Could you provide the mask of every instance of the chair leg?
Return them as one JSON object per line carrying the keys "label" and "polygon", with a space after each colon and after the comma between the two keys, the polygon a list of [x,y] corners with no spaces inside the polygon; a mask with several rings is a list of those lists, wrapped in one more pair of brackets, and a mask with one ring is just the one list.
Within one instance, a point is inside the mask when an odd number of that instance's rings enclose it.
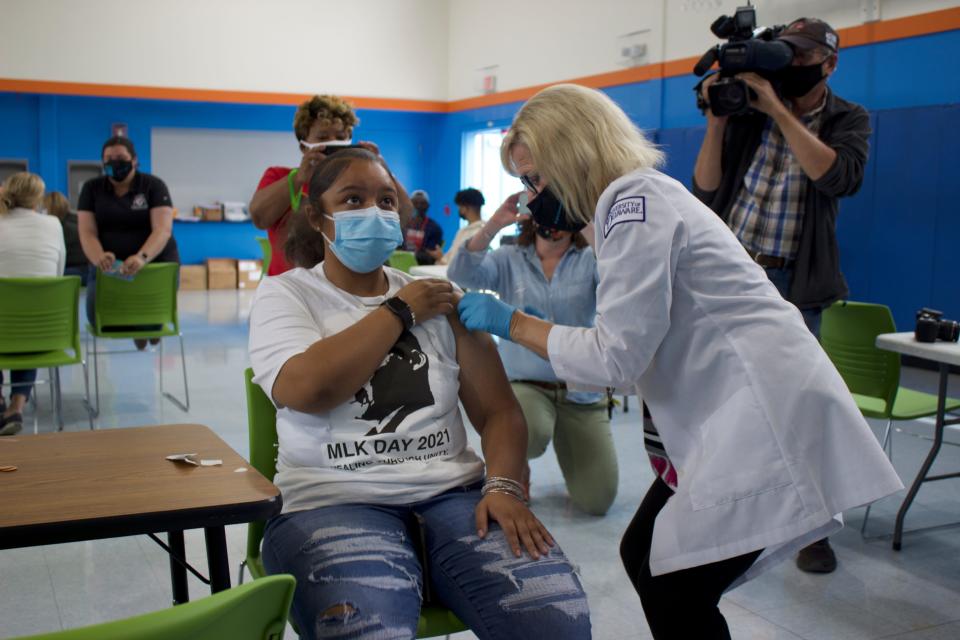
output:
{"label": "chair leg", "polygon": [[34,392],[31,394],[31,398],[30,402],[33,408],[33,412],[34,434],[38,434],[38,410],[37,395],[34,388]]}
{"label": "chair leg", "polygon": [[[885,429],[882,444],[883,451],[887,454],[888,458],[892,463],[892,419],[888,419]],[[861,536],[866,538],[866,530],[872,505],[867,505],[860,530]]]}
{"label": "chair leg", "polygon": [[54,409],[57,421],[58,431],[64,431],[64,425],[62,395],[61,380],[60,382],[59,368],[53,368],[52,371],[53,376],[52,383],[54,390],[55,399],[54,404]]}
{"label": "chair leg", "polygon": [[184,389],[184,402],[182,402],[171,394],[163,391],[163,396],[167,398],[185,412],[189,412],[190,405],[187,373],[184,343],[182,333],[178,334],[180,346],[182,370]]}
{"label": "chair leg", "polygon": [[98,377],[98,359],[97,338],[93,335],[88,335],[88,342],[87,361],[90,362],[90,340],[92,340],[92,365],[94,381],[94,394],[95,404],[91,408],[94,417],[98,417],[100,412],[99,380]]}

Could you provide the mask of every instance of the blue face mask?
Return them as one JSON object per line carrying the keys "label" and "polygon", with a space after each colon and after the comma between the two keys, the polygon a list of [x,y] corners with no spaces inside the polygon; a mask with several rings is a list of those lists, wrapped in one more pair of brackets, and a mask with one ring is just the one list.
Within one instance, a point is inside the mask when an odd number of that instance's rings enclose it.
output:
{"label": "blue face mask", "polygon": [[398,213],[371,207],[362,210],[339,213],[335,216],[326,216],[334,221],[335,229],[335,237],[333,241],[323,235],[329,244],[329,248],[344,266],[356,273],[369,273],[382,266],[401,243],[403,239]]}

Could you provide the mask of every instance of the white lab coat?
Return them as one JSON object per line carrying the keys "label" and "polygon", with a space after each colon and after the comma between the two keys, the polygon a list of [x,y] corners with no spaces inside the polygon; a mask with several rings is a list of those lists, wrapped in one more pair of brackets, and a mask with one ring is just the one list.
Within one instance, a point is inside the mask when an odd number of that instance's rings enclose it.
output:
{"label": "white lab coat", "polygon": [[737,585],[796,550],[841,528],[840,512],[880,499],[903,487],[859,411],[838,372],[805,325],[797,308],[784,300],[721,220],[678,182],[655,170],[638,170],[615,181],[601,195],[594,218],[599,279],[595,328],[553,327],[548,338],[549,359],[559,377],[574,383],[635,388],[647,403],[666,450],[678,473],[678,488],[656,519],[650,555],[651,574],[658,575],[723,560],[763,548],[764,552]]}

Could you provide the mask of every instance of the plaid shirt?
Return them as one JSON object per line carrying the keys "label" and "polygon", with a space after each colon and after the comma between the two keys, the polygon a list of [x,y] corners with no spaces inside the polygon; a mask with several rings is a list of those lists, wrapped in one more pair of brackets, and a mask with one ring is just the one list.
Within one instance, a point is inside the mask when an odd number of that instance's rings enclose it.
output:
{"label": "plaid shirt", "polygon": [[[743,184],[731,209],[728,224],[748,252],[780,257],[790,260],[796,257],[803,214],[807,177],[780,130],[769,117],[762,134],[760,145],[744,177]],[[826,103],[825,98],[819,107],[800,119],[813,134],[819,133],[822,112]]]}

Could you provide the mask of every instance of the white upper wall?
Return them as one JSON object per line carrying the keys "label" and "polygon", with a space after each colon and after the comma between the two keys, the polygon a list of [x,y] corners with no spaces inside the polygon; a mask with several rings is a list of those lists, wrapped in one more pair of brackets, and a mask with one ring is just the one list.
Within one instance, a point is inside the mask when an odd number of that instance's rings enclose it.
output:
{"label": "white upper wall", "polygon": [[[449,97],[458,99],[477,95],[481,68],[497,65],[497,91],[503,91],[624,69],[619,53],[621,42],[646,44],[647,53],[638,63],[647,64],[698,56],[718,41],[709,31],[710,24],[721,14],[731,15],[746,0],[485,0],[450,0],[450,30]],[[820,17],[837,29],[863,24],[862,5],[871,3],[867,0],[754,0],[759,25],[783,24],[802,16]],[[879,19],[886,20],[958,6],[958,2],[947,0],[876,0],[880,10]],[[647,29],[647,33],[624,40],[619,36]]]}
{"label": "white upper wall", "polygon": [[[327,92],[359,97],[405,98],[441,101],[478,95],[482,68],[496,66],[498,92],[627,68],[620,58],[621,44],[644,44],[647,51],[639,65],[697,56],[715,42],[708,25],[721,13],[732,13],[742,0],[338,0],[2,0],[0,19],[0,78],[300,94]],[[838,29],[863,24],[862,6],[877,3],[881,19],[892,19],[957,6],[956,0],[754,0],[761,25],[784,23],[802,15],[822,17]],[[622,40],[622,35],[639,31],[645,32]]]}
{"label": "white upper wall", "polygon": [[352,96],[444,100],[447,96],[447,0],[83,0],[3,0],[0,15],[0,78],[305,94],[329,92]]}

